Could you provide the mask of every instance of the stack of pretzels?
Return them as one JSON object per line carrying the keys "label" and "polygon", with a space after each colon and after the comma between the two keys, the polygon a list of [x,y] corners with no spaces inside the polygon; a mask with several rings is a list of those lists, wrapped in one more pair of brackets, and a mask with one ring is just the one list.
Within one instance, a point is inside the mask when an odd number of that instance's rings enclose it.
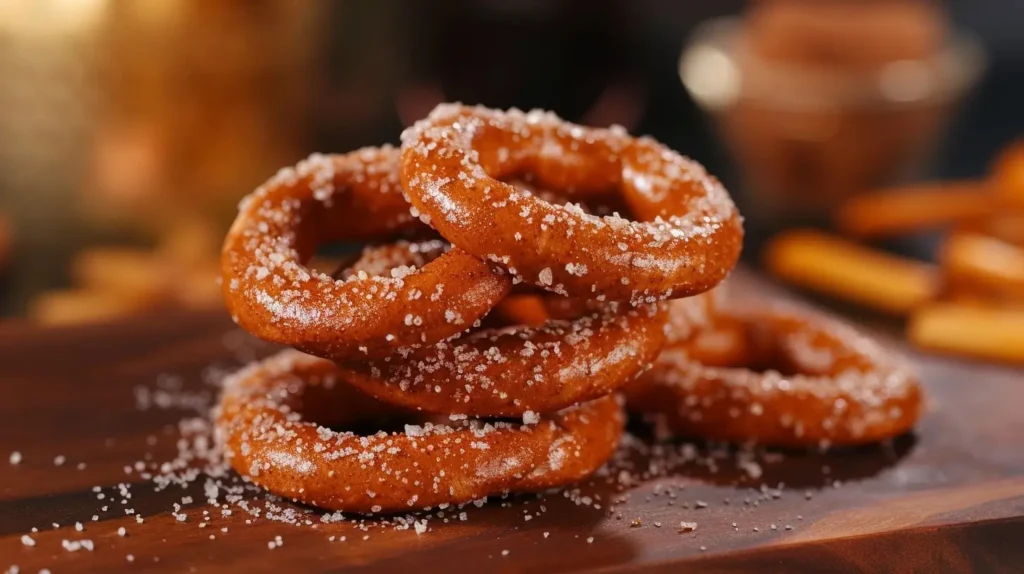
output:
{"label": "stack of pretzels", "polygon": [[[735,266],[742,247],[742,221],[726,190],[700,166],[649,138],[632,138],[620,129],[596,129],[566,123],[551,113],[509,111],[444,104],[402,134],[402,148],[380,147],[334,156],[316,155],[279,173],[243,201],[222,253],[223,292],[234,321],[257,337],[294,348],[243,369],[228,379],[216,414],[219,441],[236,471],[275,494],[327,509],[371,513],[443,507],[510,492],[540,491],[577,482],[599,469],[616,450],[624,426],[624,400],[681,433],[720,438],[796,444],[833,436],[837,442],[856,442],[904,432],[916,420],[919,397],[915,381],[880,352],[824,328],[814,330],[785,314],[766,318],[780,338],[806,334],[808,349],[823,345],[828,358],[801,356],[813,373],[801,378],[749,371],[752,353],[742,341],[733,346],[734,359],[712,367],[701,366],[701,336],[728,328],[746,342],[745,325],[763,323],[761,314],[733,316],[711,292]],[[320,245],[341,240],[372,245],[331,275],[305,266]],[[360,434],[351,431],[384,418],[400,417],[404,429]],[[830,403],[840,410],[809,423],[800,417]],[[788,424],[751,424],[755,402],[764,418],[791,419]]]}

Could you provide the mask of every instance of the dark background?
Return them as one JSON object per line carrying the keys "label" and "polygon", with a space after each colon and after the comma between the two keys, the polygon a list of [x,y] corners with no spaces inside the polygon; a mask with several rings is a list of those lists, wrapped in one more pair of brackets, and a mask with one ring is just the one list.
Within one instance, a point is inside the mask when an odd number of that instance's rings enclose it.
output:
{"label": "dark background", "polygon": [[[642,112],[635,131],[653,136],[700,161],[717,173],[730,171],[729,161],[682,85],[676,72],[680,52],[692,28],[708,18],[739,13],[746,2],[734,0],[706,3],[659,0],[618,1],[608,0],[498,0],[482,1],[339,3],[332,11],[339,23],[346,20],[373,23],[353,30],[345,25],[330,37],[330,84],[343,92],[350,85],[379,81],[391,73],[375,71],[359,64],[359,50],[377,50],[390,34],[401,35],[408,48],[396,57],[402,62],[404,82],[440,88],[447,99],[492,106],[551,109],[568,118],[580,120],[606,90],[620,88],[639,101]],[[1024,33],[1024,3],[1007,0],[964,0],[945,3],[955,24],[980,36],[988,50],[989,68],[984,79],[964,105],[932,170],[935,177],[964,177],[982,175],[995,152],[1024,130]],[[316,141],[324,149],[341,149],[396,140],[400,120],[394,114],[381,115],[376,129],[359,134],[333,122],[322,125]]]}
{"label": "dark background", "polygon": [[[7,27],[0,26],[0,62],[11,85],[29,86],[19,98],[0,100],[0,150],[6,149],[8,160],[0,163],[0,207],[15,229],[13,251],[0,284],[0,307],[7,316],[22,314],[38,292],[69,286],[69,264],[82,249],[99,244],[152,245],[170,218],[205,218],[221,231],[230,223],[231,205],[274,171],[314,151],[339,152],[397,140],[401,129],[441,99],[499,107],[547,108],[571,120],[594,124],[623,123],[633,132],[651,135],[705,165],[735,191],[739,186],[735,167],[704,116],[682,87],[677,70],[680,54],[693,27],[710,18],[742,11],[743,1],[598,0],[358,1],[330,2],[164,2],[152,4],[192,7],[171,26],[171,8],[147,15],[150,28],[137,32],[138,21],[123,16],[128,3],[112,2],[88,41],[107,48],[102,52],[116,72],[97,76],[88,128],[80,130],[81,152],[64,160],[42,147],[54,163],[35,179],[12,173],[23,163],[18,154],[29,139],[11,127],[41,101],[31,90],[68,90],[65,66],[46,83],[27,75],[35,68],[11,64],[11,54],[35,63],[36,48],[18,50]],[[945,3],[956,26],[979,35],[987,51],[989,69],[960,108],[924,177],[977,177],[984,174],[993,155],[1024,130],[1024,3],[1013,0],[966,0]],[[160,123],[192,136],[179,146],[195,155],[164,170],[178,179],[201,162],[222,166],[237,178],[214,186],[201,177],[182,183],[176,179],[150,194],[143,185],[133,185],[131,201],[96,190],[89,163],[97,134],[124,116],[145,117],[148,112]],[[167,65],[175,79],[153,93],[174,88],[173,103],[147,108],[148,95],[131,92],[137,81],[117,68],[142,67],[162,36],[145,30],[178,30],[165,54],[192,53],[192,57]],[[255,76],[228,88],[206,89],[212,78],[230,76],[218,70],[270,60],[287,53],[276,72]],[[217,119],[255,101],[240,117],[261,120],[284,107],[277,129],[257,127],[249,134]],[[891,246],[927,259],[933,242],[916,237]],[[141,162],[130,143],[110,163],[131,171]],[[269,29],[228,46],[225,22],[239,29]],[[249,150],[255,132],[274,152],[258,162]],[[191,128],[173,115],[180,110],[206,110]],[[309,20],[303,28],[277,30],[294,12]],[[63,103],[33,111],[43,117],[69,109]],[[762,237],[756,230],[749,237],[748,253],[754,254]],[[57,130],[56,141],[77,140]],[[110,37],[129,39],[108,47]],[[12,15],[0,11],[0,24]]]}

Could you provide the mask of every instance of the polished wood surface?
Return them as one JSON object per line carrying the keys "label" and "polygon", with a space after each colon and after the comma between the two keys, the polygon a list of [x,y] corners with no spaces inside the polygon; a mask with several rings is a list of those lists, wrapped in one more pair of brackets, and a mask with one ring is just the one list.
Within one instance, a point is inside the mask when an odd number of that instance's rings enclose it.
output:
{"label": "polished wood surface", "polygon": [[[607,502],[619,495],[600,483],[582,490],[606,502],[601,509],[575,504],[563,496],[523,497],[469,509],[468,521],[432,521],[426,534],[372,528],[366,532],[349,523],[296,526],[236,513],[225,517],[205,504],[201,479],[185,490],[175,486],[157,493],[151,484],[123,468],[147,457],[168,461],[176,452],[177,422],[189,413],[174,408],[140,410],[136,403],[136,388],[154,388],[159,375],[180,376],[184,387],[211,398],[217,390],[202,380],[211,365],[226,369],[251,359],[252,344],[220,315],[161,314],[105,325],[55,330],[0,327],[0,570],[17,564],[21,572],[117,571],[121,569],[176,572],[271,571],[496,571],[500,572],[647,571],[1018,572],[1024,567],[1024,372],[934,357],[917,357],[931,406],[915,434],[878,447],[827,453],[771,453],[756,458],[764,474],[755,479],[738,467],[735,452],[722,452],[713,467],[698,461],[680,465],[666,475],[631,487],[626,501],[609,511]],[[178,522],[170,513],[183,496],[193,496],[188,522]],[[764,282],[742,273],[736,280],[739,289],[775,290]],[[62,540],[92,539],[95,550],[68,552]],[[122,504],[116,485],[130,481],[131,499]],[[205,529],[198,526],[203,509],[216,516]],[[697,522],[696,532],[678,533],[679,522]],[[142,525],[124,512],[127,507],[146,518]],[[35,526],[34,547],[20,541]],[[21,463],[9,465],[5,457],[18,450]],[[107,495],[104,501],[97,500],[96,485]],[[280,535],[284,546],[267,548]],[[902,349],[899,339],[880,333]]]}

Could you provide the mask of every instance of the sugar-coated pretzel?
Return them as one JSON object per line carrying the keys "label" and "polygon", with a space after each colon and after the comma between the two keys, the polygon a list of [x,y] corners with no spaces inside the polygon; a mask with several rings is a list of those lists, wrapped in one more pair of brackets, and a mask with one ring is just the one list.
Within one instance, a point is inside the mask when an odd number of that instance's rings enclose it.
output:
{"label": "sugar-coated pretzel", "polygon": [[[579,318],[600,308],[600,304],[590,301],[568,298],[559,296],[524,293],[511,295],[496,306],[491,316],[498,315],[505,324],[519,324],[533,326],[539,326],[552,319],[559,320],[570,320]],[[669,345],[689,339],[696,329],[709,325],[716,306],[722,298],[725,284],[700,295],[670,301],[665,304],[668,311],[666,315],[665,342]]]}
{"label": "sugar-coated pretzel", "polygon": [[729,284],[724,284],[716,288],[697,296],[670,301],[667,306],[666,344],[671,345],[688,340],[696,333],[708,327],[715,318],[716,311],[722,306],[726,288]]}
{"label": "sugar-coated pretzel", "polygon": [[710,326],[700,329],[689,338],[666,349],[649,374],[626,390],[629,409],[648,413],[669,432],[724,441],[751,442],[788,447],[862,444],[895,437],[911,429],[922,413],[922,393],[914,374],[903,362],[876,343],[848,327],[814,314],[767,302],[737,304],[730,301],[728,310],[718,309]]}
{"label": "sugar-coated pretzel", "polygon": [[598,312],[570,321],[550,321],[539,327],[516,326],[503,329],[487,329],[383,359],[341,362],[340,368],[349,382],[363,391],[384,401],[433,413],[454,413],[475,416],[521,416],[525,414],[549,412],[614,392],[652,363],[664,345],[665,313],[655,306],[630,307],[623,303],[608,302]]}
{"label": "sugar-coated pretzel", "polygon": [[379,245],[370,245],[363,248],[356,254],[349,257],[332,275],[335,279],[350,280],[354,278],[372,276],[386,277],[391,276],[406,276],[410,270],[423,268],[449,250],[452,246],[443,240],[423,240],[417,241],[397,240],[393,242]]}
{"label": "sugar-coated pretzel", "polygon": [[[363,513],[407,511],[461,503],[513,491],[534,491],[570,484],[592,473],[606,461],[618,444],[624,421],[620,400],[612,395],[523,424],[458,420],[440,424],[406,425],[404,433],[378,433],[366,436],[332,430],[320,424],[349,425],[361,415],[394,414],[402,410],[379,402],[346,385],[334,363],[289,350],[248,367],[228,378],[216,414],[218,440],[234,470],[276,495],[327,509]],[[314,413],[318,420],[306,419]]]}
{"label": "sugar-coated pretzel", "polygon": [[597,311],[602,307],[602,303],[597,301],[565,297],[543,292],[538,293],[535,289],[528,287],[518,292],[515,287],[512,295],[504,300],[495,307],[493,314],[498,316],[507,324],[539,326],[550,320],[573,320]]}
{"label": "sugar-coated pretzel", "polygon": [[[572,300],[575,314],[562,320],[544,320],[539,327],[517,324],[506,327],[486,327],[435,344],[401,351],[384,358],[337,362],[346,380],[367,394],[393,404],[430,413],[504,417],[551,412],[614,392],[653,362],[664,346],[666,313],[657,304],[634,307],[618,302],[581,304]],[[385,274],[391,269],[422,261],[426,247],[413,251],[401,250],[397,244],[384,248],[370,248],[340,276],[345,277],[358,271]],[[462,322],[461,316],[448,319]],[[440,248],[433,242],[424,245]]]}
{"label": "sugar-coated pretzel", "polygon": [[[632,138],[619,129],[588,128],[564,122],[552,113],[507,111],[443,104],[403,134],[401,177],[406,194],[421,218],[454,244],[475,255],[504,265],[516,278],[564,295],[601,300],[626,300],[636,303],[693,295],[711,289],[724,278],[739,258],[743,233],[740,217],[726,190],[699,165],[649,138]],[[499,180],[529,172],[539,186],[585,202],[589,196],[618,192],[638,222],[614,215],[602,217],[586,214],[577,204],[556,205]]]}
{"label": "sugar-coated pretzel", "polygon": [[575,484],[591,476],[609,460],[618,448],[624,429],[626,417],[621,396],[614,394],[595,399],[542,418],[556,421],[559,430],[548,450],[548,460],[536,468],[514,487],[515,492],[536,492]]}
{"label": "sugar-coated pretzel", "polygon": [[538,327],[542,325],[551,318],[547,309],[543,298],[534,294],[524,293],[525,294],[514,293],[500,302],[492,311],[488,317],[504,325],[520,325]]}
{"label": "sugar-coated pretzel", "polygon": [[[413,226],[396,174],[398,150],[387,148],[369,148],[338,156],[313,155],[293,168],[285,168],[242,202],[239,214],[227,236],[222,253],[222,287],[228,309],[239,326],[262,338],[331,359],[387,355],[397,349],[434,343],[457,334],[485,314],[508,293],[512,280],[502,271],[457,248],[437,255],[422,267],[395,269],[390,276],[372,276],[366,272],[338,280],[303,265],[324,242],[388,236]],[[448,319],[454,315],[461,317],[465,324]],[[415,320],[415,329],[407,328]]]}

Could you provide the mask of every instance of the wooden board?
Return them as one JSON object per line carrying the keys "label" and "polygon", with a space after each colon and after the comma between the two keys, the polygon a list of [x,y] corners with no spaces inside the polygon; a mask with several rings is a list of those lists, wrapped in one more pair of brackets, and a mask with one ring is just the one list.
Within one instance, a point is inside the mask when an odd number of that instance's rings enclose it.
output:
{"label": "wooden board", "polygon": [[[627,491],[628,500],[609,511],[608,502],[621,495],[599,485],[582,491],[603,501],[602,509],[575,504],[563,496],[526,497],[469,508],[468,521],[432,521],[426,534],[369,527],[368,532],[348,523],[295,526],[235,512],[228,516],[205,504],[201,479],[186,490],[176,486],[161,491],[126,468],[141,460],[165,461],[174,456],[178,422],[187,412],[172,408],[138,409],[136,388],[172,384],[176,378],[206,401],[217,391],[203,380],[211,378],[210,365],[225,369],[249,358],[251,344],[219,315],[164,314],[107,325],[58,330],[0,327],[0,512],[0,569],[16,564],[24,572],[148,570],[181,572],[264,571],[495,571],[506,572],[609,571],[744,571],[1021,571],[1024,556],[1024,375],[1018,370],[921,356],[919,362],[932,405],[916,434],[886,446],[831,453],[774,453],[758,459],[763,475],[755,480],[735,465],[735,453],[723,453],[713,473],[699,458]],[[179,523],[171,514],[183,495],[197,501],[184,506],[189,519]],[[68,552],[61,541],[91,540],[95,549]],[[740,288],[773,289],[741,274]],[[695,533],[677,533],[680,521],[698,523]],[[118,494],[118,483],[129,483],[130,500]],[[20,541],[35,526],[34,547]],[[23,459],[11,466],[5,458],[17,450]],[[201,528],[203,509],[210,512],[209,524]],[[283,546],[267,548],[280,535]],[[142,525],[126,509],[145,517]]]}

